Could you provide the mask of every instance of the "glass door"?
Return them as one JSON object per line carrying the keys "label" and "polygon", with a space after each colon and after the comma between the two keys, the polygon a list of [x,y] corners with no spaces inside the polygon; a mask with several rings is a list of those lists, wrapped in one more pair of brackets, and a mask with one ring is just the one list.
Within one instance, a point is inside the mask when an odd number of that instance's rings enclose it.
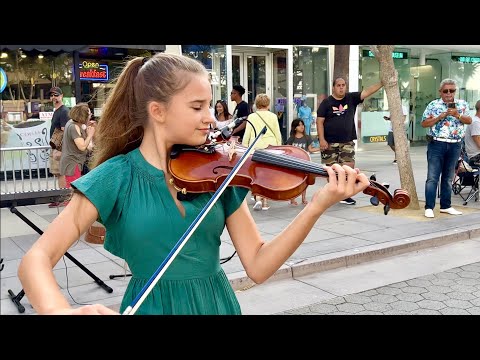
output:
{"label": "glass door", "polygon": [[274,100],[271,93],[271,54],[234,53],[232,56],[232,85],[239,84],[245,88],[246,92],[243,98],[249,105],[252,110],[254,110],[254,103],[256,95],[260,93],[265,93],[271,98],[271,106],[270,110],[274,112]]}

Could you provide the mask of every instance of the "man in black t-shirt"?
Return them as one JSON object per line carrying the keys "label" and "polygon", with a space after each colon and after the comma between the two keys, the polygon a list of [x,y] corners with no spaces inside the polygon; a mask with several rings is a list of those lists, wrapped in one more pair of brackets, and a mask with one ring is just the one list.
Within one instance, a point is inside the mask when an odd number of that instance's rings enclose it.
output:
{"label": "man in black t-shirt", "polygon": [[[241,99],[245,92],[245,89],[240,85],[235,85],[232,87],[232,91],[230,95],[231,101],[235,101],[237,104],[233,113],[233,119],[242,117],[247,116],[251,113],[248,103]],[[247,123],[248,122],[244,121],[233,130],[232,135],[239,137],[239,143],[241,143],[245,132],[245,128]]]}
{"label": "man in black t-shirt", "polygon": [[[50,138],[56,128],[63,130],[66,124],[69,120],[69,111],[67,107],[63,104],[63,93],[60,87],[52,87],[49,92],[50,98],[52,101],[55,109],[51,121]],[[64,175],[60,175],[60,170],[59,165],[60,161],[54,159],[51,152],[49,160],[50,167],[50,171],[58,180],[58,184],[59,188],[66,188],[66,180]],[[54,202],[50,204],[49,203],[49,207],[55,207],[62,206],[65,202]]]}
{"label": "man in black t-shirt", "polygon": [[53,103],[55,110],[51,121],[50,138],[53,133],[55,128],[59,128],[59,129],[63,130],[65,126],[69,119],[69,111],[67,107],[63,103],[63,93],[60,87],[52,87],[49,93]]}
{"label": "man in black t-shirt", "polygon": [[[377,91],[383,86],[380,82],[373,85],[365,89],[361,92],[346,92],[346,81],[342,78],[336,78],[333,83],[332,95],[323,100],[318,109],[316,122],[321,152],[322,163],[329,166],[335,163],[342,165],[347,165],[354,168],[355,164],[355,144],[353,140],[357,139],[355,123],[354,119],[357,105],[363,102],[363,100]],[[341,201],[341,203],[353,205],[357,202],[350,198]]]}

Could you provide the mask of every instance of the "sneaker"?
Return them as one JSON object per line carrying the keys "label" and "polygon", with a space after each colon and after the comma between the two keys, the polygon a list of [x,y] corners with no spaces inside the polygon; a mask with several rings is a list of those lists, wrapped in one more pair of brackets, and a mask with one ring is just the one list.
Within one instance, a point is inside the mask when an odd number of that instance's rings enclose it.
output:
{"label": "sneaker", "polygon": [[253,210],[257,210],[257,211],[262,209],[262,200],[261,202],[260,200],[256,202],[253,206]]}
{"label": "sneaker", "polygon": [[350,205],[355,205],[356,203],[356,201],[351,198],[346,198],[348,199],[341,200],[340,203]]}
{"label": "sneaker", "polygon": [[53,202],[49,204],[48,207],[51,208],[55,208],[59,206],[61,204],[58,202]]}
{"label": "sneaker", "polygon": [[433,209],[425,209],[425,217],[430,218],[434,218],[434,214]]}
{"label": "sneaker", "polygon": [[252,196],[250,199],[253,205],[254,204],[256,203],[255,197]]}
{"label": "sneaker", "polygon": [[462,212],[457,210],[452,207],[445,209],[440,209],[441,214],[442,213],[446,213],[452,215],[462,215]]}
{"label": "sneaker", "polygon": [[396,165],[397,164],[397,160],[396,159],[391,163],[394,164]]}
{"label": "sneaker", "polygon": [[265,206],[267,207],[262,207],[263,212],[264,211],[269,210],[270,206]]}

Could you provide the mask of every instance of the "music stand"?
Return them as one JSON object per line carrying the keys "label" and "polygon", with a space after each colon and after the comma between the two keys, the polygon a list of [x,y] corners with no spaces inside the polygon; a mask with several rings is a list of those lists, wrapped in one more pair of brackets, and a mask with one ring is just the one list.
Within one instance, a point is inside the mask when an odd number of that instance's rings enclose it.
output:
{"label": "music stand", "polygon": [[[57,189],[35,192],[2,194],[1,205],[2,208],[9,207],[11,212],[16,215],[33,229],[41,236],[44,232],[34,224],[26,217],[18,211],[17,206],[35,205],[44,203],[48,203],[57,201],[70,192],[70,189]],[[99,286],[109,293],[113,293],[113,289],[106,284],[70,254],[67,251],[64,255],[92,278]],[[16,295],[10,288],[8,292],[11,299],[20,313],[25,313],[25,307],[20,302],[25,294],[23,289]],[[33,199],[31,196],[35,194]]]}

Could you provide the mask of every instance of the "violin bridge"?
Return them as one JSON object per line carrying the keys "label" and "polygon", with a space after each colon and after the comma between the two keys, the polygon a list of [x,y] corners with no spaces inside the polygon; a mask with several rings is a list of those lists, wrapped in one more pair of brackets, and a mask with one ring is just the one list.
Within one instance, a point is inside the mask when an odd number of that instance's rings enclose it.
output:
{"label": "violin bridge", "polygon": [[230,140],[229,150],[228,151],[228,155],[229,161],[232,161],[234,154],[235,156],[236,151],[235,146],[236,142],[236,138],[235,140],[234,138]]}

